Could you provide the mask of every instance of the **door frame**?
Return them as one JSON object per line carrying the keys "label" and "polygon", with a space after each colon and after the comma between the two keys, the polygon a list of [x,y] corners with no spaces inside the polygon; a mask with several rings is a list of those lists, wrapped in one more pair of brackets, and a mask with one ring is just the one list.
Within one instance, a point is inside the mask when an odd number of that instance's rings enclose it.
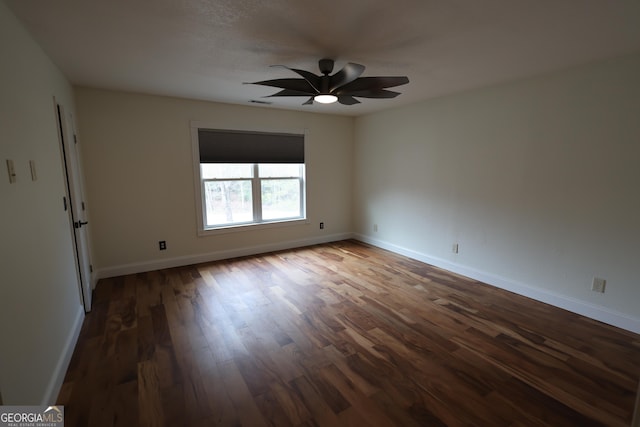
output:
{"label": "door frame", "polygon": [[65,185],[65,192],[64,209],[68,212],[70,230],[73,243],[74,258],[76,266],[76,274],[78,279],[80,300],[87,313],[91,311],[92,299],[93,278],[90,254],[89,241],[87,234],[86,207],[83,189],[81,162],[77,148],[77,139],[72,115],[66,113],[64,106],[54,98],[54,108],[60,146]]}

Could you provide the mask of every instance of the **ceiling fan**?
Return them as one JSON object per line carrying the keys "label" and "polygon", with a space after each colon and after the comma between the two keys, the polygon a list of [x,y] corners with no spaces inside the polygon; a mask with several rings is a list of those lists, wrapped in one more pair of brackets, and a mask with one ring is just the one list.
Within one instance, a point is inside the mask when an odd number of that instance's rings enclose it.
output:
{"label": "ceiling fan", "polygon": [[275,65],[291,70],[303,78],[286,78],[261,81],[248,84],[255,84],[279,88],[283,90],[266,97],[310,97],[303,105],[313,104],[314,101],[326,104],[337,102],[346,105],[352,105],[360,103],[356,98],[393,98],[401,93],[385,89],[406,84],[410,81],[406,76],[390,77],[360,77],[366,68],[362,65],[354,63],[348,63],[339,71],[331,75],[335,62],[331,59],[320,59],[319,66],[322,77],[308,71],[292,68],[281,65]]}

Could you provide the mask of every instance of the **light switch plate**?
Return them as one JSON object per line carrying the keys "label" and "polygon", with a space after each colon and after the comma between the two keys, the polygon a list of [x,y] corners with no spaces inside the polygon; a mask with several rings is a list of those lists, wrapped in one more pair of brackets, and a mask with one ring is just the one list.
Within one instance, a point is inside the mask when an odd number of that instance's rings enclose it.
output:
{"label": "light switch plate", "polygon": [[16,181],[16,176],[14,164],[13,160],[9,159],[6,160],[6,161],[9,178],[9,182],[11,183],[15,183]]}
{"label": "light switch plate", "polygon": [[37,179],[36,165],[34,160],[30,160],[29,163],[31,174],[32,181],[36,181]]}

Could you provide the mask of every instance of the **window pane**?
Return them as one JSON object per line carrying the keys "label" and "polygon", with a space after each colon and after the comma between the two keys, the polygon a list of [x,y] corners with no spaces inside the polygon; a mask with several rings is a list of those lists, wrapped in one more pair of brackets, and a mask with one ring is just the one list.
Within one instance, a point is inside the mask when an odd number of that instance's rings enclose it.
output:
{"label": "window pane", "polygon": [[237,181],[208,181],[204,183],[205,199],[205,226],[209,227],[236,223],[253,222],[253,217],[252,200],[251,181],[247,180]]}
{"label": "window pane", "polygon": [[300,164],[259,164],[259,177],[299,177],[301,172]]}
{"label": "window pane", "polygon": [[261,180],[262,214],[263,220],[268,220],[301,217],[300,206],[300,179],[270,179],[268,180]]}
{"label": "window pane", "polygon": [[233,164],[211,163],[200,163],[201,171],[201,179],[208,179],[243,178],[249,178],[253,177],[253,164]]}

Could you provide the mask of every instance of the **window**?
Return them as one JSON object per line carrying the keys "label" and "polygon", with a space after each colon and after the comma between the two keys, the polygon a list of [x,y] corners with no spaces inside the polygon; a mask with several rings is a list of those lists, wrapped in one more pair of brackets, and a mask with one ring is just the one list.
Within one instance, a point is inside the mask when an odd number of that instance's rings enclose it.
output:
{"label": "window", "polygon": [[194,157],[197,163],[197,187],[199,195],[199,228],[201,232],[212,230],[259,224],[278,223],[305,219],[305,184],[304,135],[296,134],[252,132],[205,129],[195,127],[194,132],[197,136],[197,144],[194,144]]}

